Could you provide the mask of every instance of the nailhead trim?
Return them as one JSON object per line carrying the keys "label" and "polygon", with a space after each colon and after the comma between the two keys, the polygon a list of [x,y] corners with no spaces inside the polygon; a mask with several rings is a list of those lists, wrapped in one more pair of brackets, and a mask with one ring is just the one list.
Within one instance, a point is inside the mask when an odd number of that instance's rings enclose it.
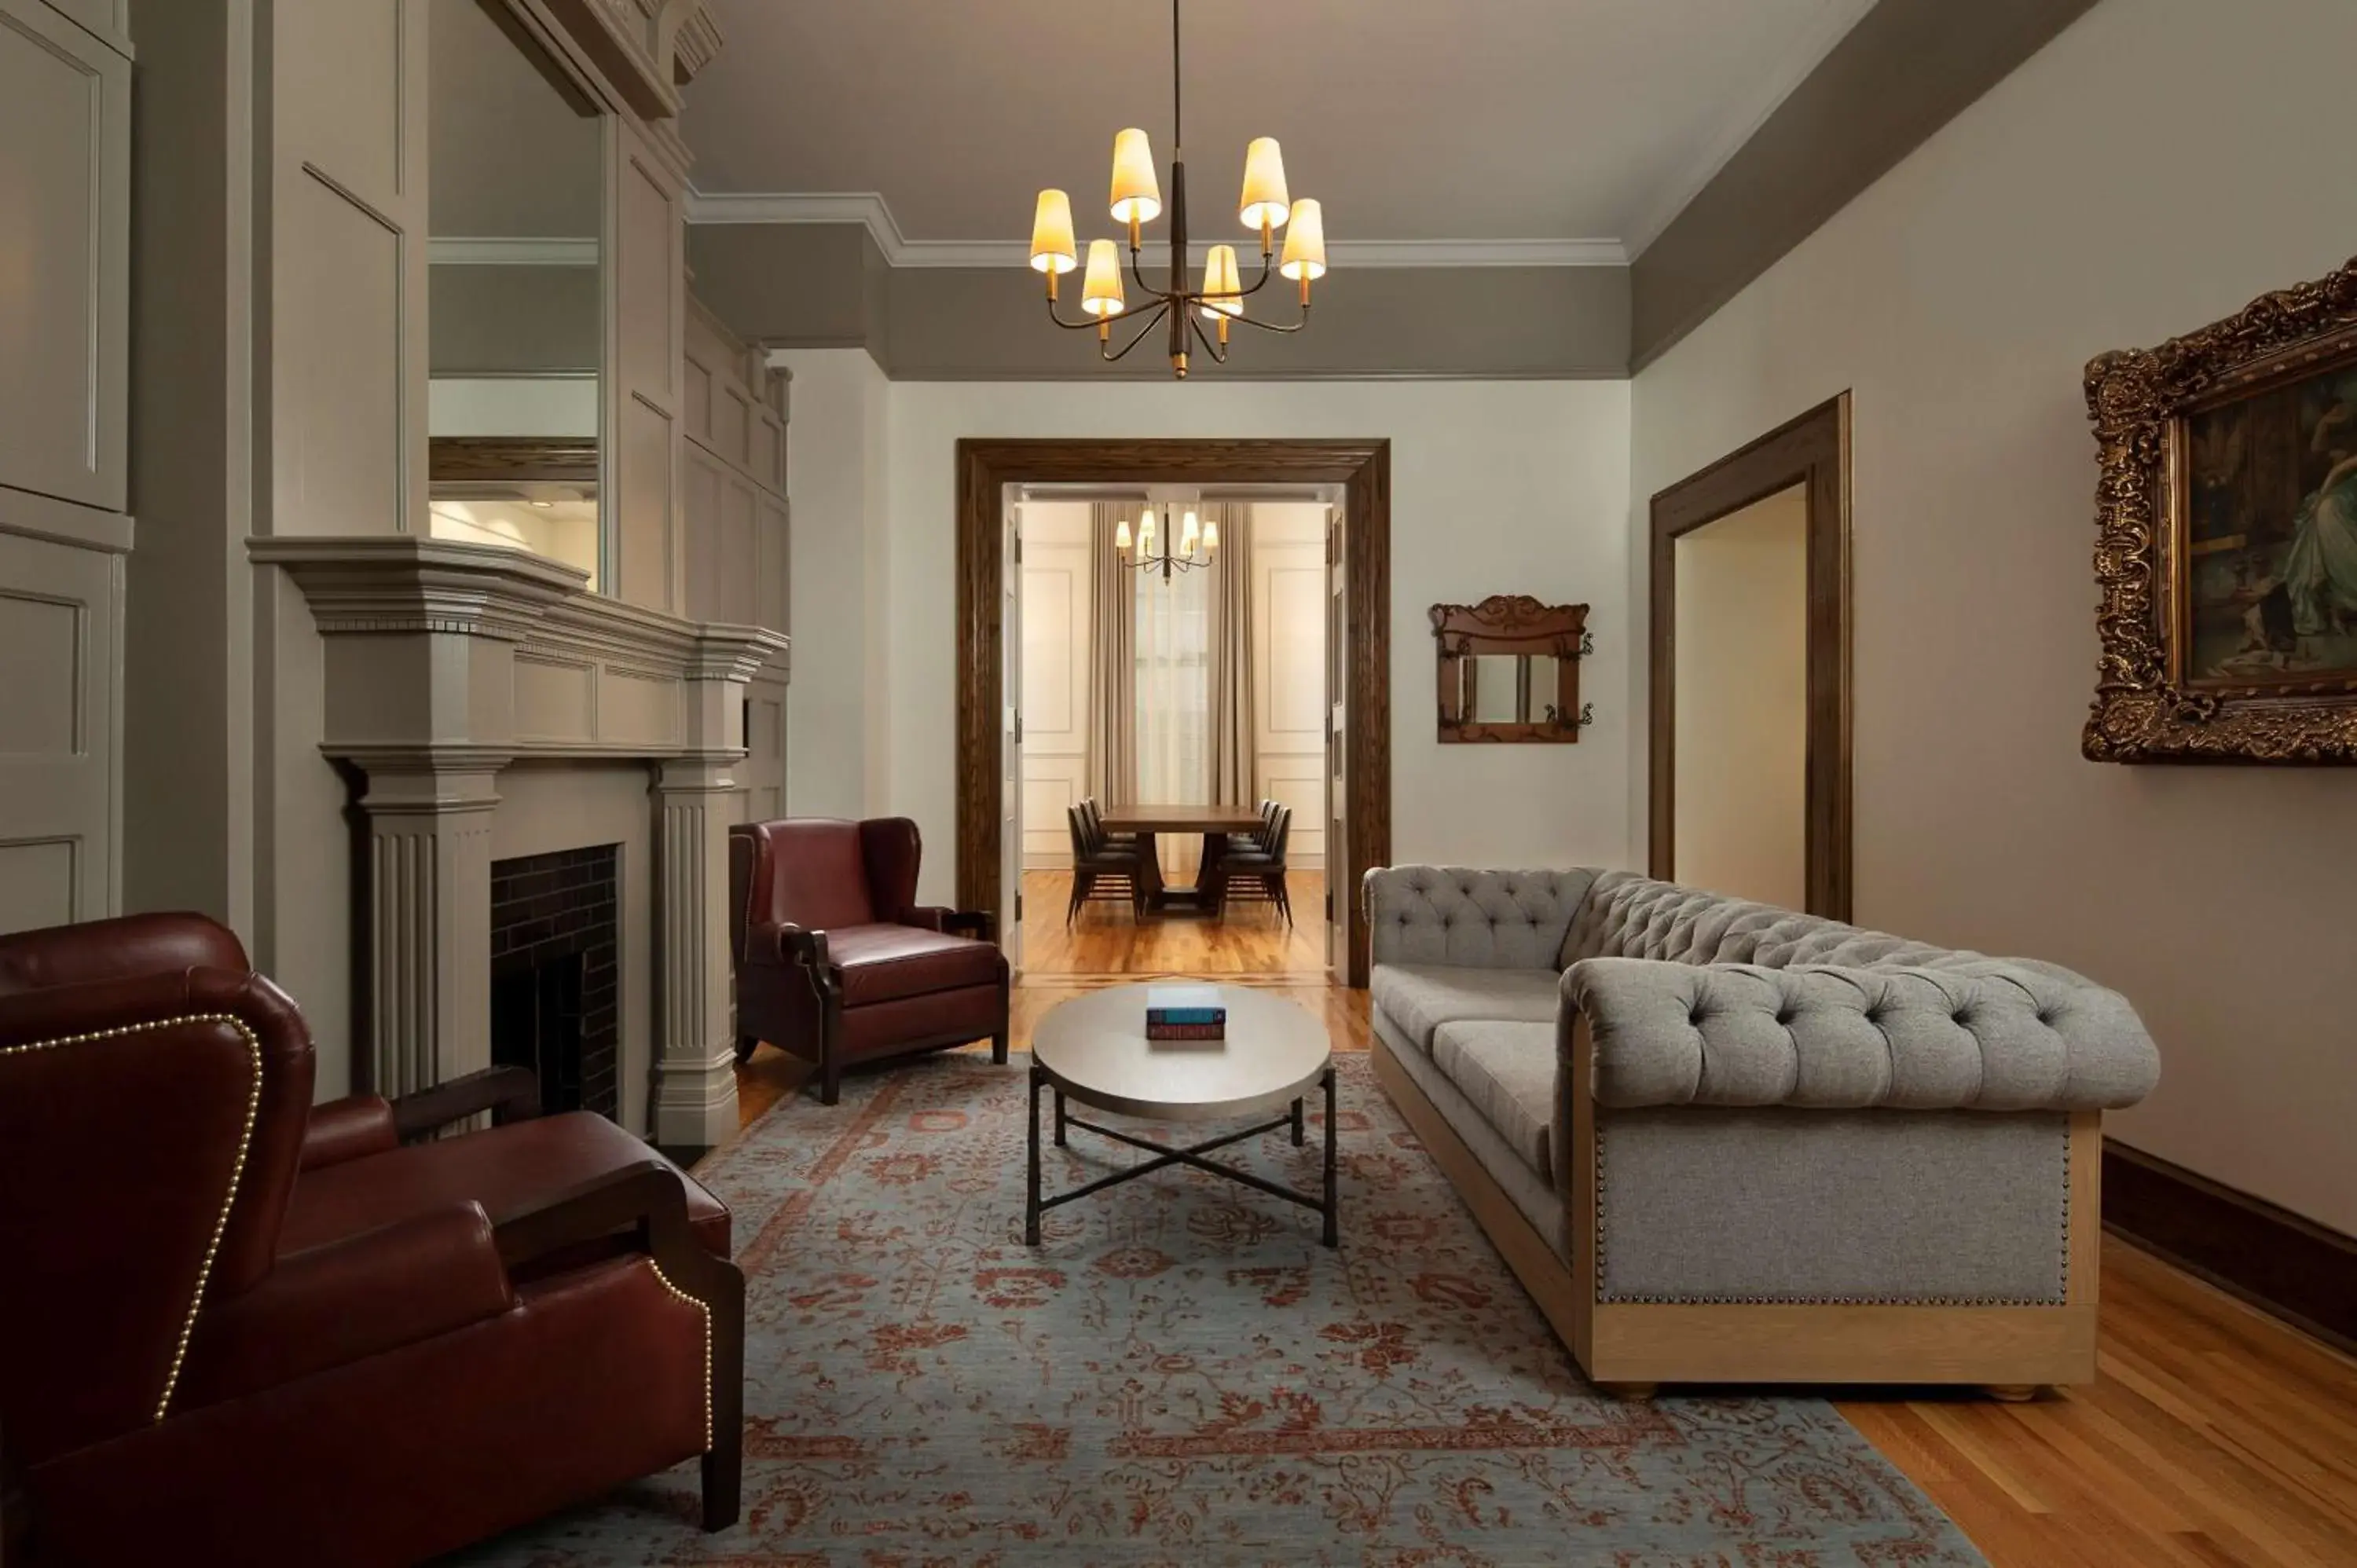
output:
{"label": "nailhead trim", "polygon": [[669,1280],[656,1262],[650,1257],[647,1264],[664,1290],[676,1299],[694,1306],[703,1317],[705,1340],[704,1394],[705,1408],[704,1427],[704,1448],[708,1454],[714,1446],[713,1388],[713,1335],[711,1311],[708,1305],[696,1297],[683,1291]]}
{"label": "nailhead trim", "polygon": [[2067,1305],[2069,1283],[2070,1145],[2067,1124],[2062,1141],[2063,1194],[2060,1249],[2061,1255],[2061,1294],[2051,1299],[1991,1296],[1927,1297],[1922,1296],[1706,1294],[1643,1295],[1606,1292],[1601,1285],[1607,1271],[1606,1240],[1605,1129],[1600,1122],[1594,1128],[1596,1215],[1592,1244],[1596,1257],[1597,1302],[1600,1305],[1783,1305],[2050,1307]]}
{"label": "nailhead trim", "polygon": [[221,1024],[235,1031],[245,1042],[252,1071],[247,1104],[232,1167],[216,1222],[199,1269],[191,1297],[152,1419],[158,1423],[166,1418],[192,1336],[194,1326],[242,1176],[257,1117],[263,1074],[263,1056],[260,1039],[242,1020],[226,1013],[181,1015],[0,1048],[0,1058],[169,1029],[190,1024]]}

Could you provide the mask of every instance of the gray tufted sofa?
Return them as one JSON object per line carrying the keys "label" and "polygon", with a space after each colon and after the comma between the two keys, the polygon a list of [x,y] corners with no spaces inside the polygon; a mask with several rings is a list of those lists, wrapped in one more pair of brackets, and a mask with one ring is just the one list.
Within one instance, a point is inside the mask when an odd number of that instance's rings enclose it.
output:
{"label": "gray tufted sofa", "polygon": [[1662,1381],[1973,1382],[2008,1393],[2093,1376],[2101,1112],[2136,1103],[2158,1079],[2156,1048],[2126,1000],[2057,965],[1948,950],[1614,871],[1499,871],[1402,865],[1366,875],[1377,1074],[1593,1380],[1641,1391]]}

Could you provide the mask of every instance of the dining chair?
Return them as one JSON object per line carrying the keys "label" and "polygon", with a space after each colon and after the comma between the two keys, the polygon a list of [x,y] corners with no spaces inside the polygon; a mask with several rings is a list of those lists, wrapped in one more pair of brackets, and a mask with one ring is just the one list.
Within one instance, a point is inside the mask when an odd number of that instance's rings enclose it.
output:
{"label": "dining chair", "polygon": [[1220,868],[1222,882],[1218,901],[1223,915],[1227,902],[1266,902],[1275,905],[1290,927],[1294,923],[1290,908],[1286,861],[1292,811],[1290,807],[1275,806],[1265,849],[1238,848],[1223,857]]}
{"label": "dining chair", "polygon": [[1072,889],[1067,914],[1068,928],[1073,921],[1082,907],[1087,901],[1126,902],[1135,914],[1142,897],[1138,850],[1134,840],[1126,847],[1110,843],[1099,829],[1092,832],[1084,805],[1068,807],[1068,822],[1072,853]]}

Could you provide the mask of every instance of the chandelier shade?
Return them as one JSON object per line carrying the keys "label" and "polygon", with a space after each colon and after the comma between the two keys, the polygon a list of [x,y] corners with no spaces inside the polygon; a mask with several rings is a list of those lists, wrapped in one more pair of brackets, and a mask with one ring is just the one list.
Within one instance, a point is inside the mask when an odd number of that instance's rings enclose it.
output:
{"label": "chandelier shade", "polygon": [[1121,315],[1125,307],[1119,257],[1114,241],[1099,238],[1090,242],[1082,306],[1085,313],[1101,318]]}
{"label": "chandelier shade", "polygon": [[1316,199],[1306,199],[1294,202],[1279,270],[1286,278],[1302,280],[1306,302],[1308,282],[1322,276],[1328,272],[1321,206]]}
{"label": "chandelier shade", "polygon": [[1077,263],[1070,202],[1065,191],[1050,188],[1040,191],[1036,206],[1030,263],[1032,269],[1049,274],[1051,280],[1055,274],[1072,270]]}
{"label": "chandelier shade", "polygon": [[[1118,241],[1091,240],[1082,293],[1082,319],[1067,321],[1058,309],[1058,276],[1079,265],[1069,200],[1062,189],[1043,189],[1037,199],[1030,266],[1045,274],[1049,317],[1060,328],[1097,331],[1100,358],[1108,362],[1125,358],[1159,326],[1167,331],[1167,353],[1175,377],[1187,378],[1193,349],[1199,345],[1216,364],[1227,362],[1232,323],[1278,334],[1297,333],[1308,325],[1312,282],[1328,272],[1321,209],[1317,201],[1291,197],[1278,142],[1265,135],[1249,141],[1237,210],[1243,226],[1260,236],[1259,274],[1247,284],[1234,245],[1214,245],[1205,255],[1200,283],[1196,282],[1189,243],[1183,142],[1180,0],[1172,0],[1173,156],[1167,187],[1169,231],[1168,274],[1160,283],[1148,280],[1144,263],[1143,225],[1165,214],[1165,194],[1147,131],[1132,125],[1114,137],[1108,212],[1126,229],[1127,278],[1142,297],[1134,310],[1128,304]],[[1300,317],[1282,325],[1246,315],[1244,301],[1280,274],[1299,283]],[[1114,317],[1142,317],[1128,340],[1115,349],[1111,337]],[[1140,522],[1138,549],[1150,551],[1151,515]],[[1281,268],[1275,236],[1286,229]]]}
{"label": "chandelier shade", "polygon": [[1147,132],[1135,127],[1119,131],[1114,141],[1110,213],[1116,221],[1125,223],[1151,221],[1162,213],[1161,197]]}
{"label": "chandelier shade", "polygon": [[1272,137],[1254,138],[1247,149],[1240,217],[1245,229],[1255,231],[1285,225],[1289,214],[1289,204],[1279,144]]}

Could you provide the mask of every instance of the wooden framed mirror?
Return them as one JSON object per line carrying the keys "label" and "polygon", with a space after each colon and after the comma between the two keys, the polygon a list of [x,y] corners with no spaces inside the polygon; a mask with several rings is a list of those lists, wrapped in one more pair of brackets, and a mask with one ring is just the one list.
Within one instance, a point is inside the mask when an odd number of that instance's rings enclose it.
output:
{"label": "wooden framed mirror", "polygon": [[1577,743],[1580,730],[1592,720],[1592,703],[1582,706],[1578,693],[1579,660],[1593,646],[1585,626],[1588,605],[1547,606],[1528,596],[1494,596],[1476,605],[1434,605],[1429,613],[1437,647],[1438,739],[1445,743]]}

